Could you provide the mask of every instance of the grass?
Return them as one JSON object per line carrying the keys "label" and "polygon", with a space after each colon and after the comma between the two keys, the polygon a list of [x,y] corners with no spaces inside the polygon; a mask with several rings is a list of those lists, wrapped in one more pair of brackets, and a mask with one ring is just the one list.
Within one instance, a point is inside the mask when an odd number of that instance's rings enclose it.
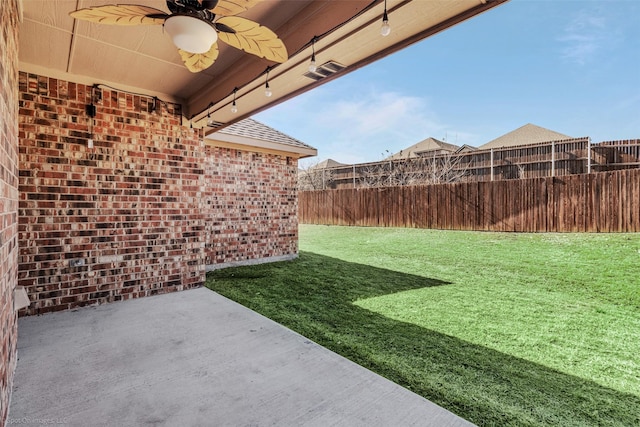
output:
{"label": "grass", "polygon": [[209,274],[207,284],[212,289],[275,320],[342,355],[406,387],[478,425],[640,425],[640,234],[519,234],[397,229],[304,226],[300,230],[300,258],[294,261],[221,270]]}

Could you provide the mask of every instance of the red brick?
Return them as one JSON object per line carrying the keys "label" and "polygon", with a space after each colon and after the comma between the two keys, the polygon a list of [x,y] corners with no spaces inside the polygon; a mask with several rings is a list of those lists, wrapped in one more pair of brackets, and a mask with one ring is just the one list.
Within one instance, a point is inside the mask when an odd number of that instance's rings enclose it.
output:
{"label": "red brick", "polygon": [[[19,100],[18,87],[27,88],[27,81],[20,82],[17,68],[18,60],[18,19],[20,15],[17,0],[5,0],[0,8],[0,82],[0,204],[2,208],[0,212],[0,419],[0,425],[4,425],[7,418],[8,406],[16,363],[17,317],[13,309],[13,292],[18,283],[18,198],[18,172],[16,168],[19,147],[18,110]],[[34,120],[35,111],[24,116],[24,121]]]}
{"label": "red brick", "polygon": [[[90,304],[143,296],[199,286],[204,282],[206,265],[297,254],[297,200],[295,192],[296,160],[281,156],[218,148],[206,148],[200,141],[201,136],[180,125],[180,117],[171,114],[181,108],[170,103],[161,115],[150,115],[144,107],[144,99],[113,90],[103,89],[103,103],[97,106],[97,117],[93,138],[96,146],[93,151],[87,149],[88,128],[83,103],[90,87],[78,83],[47,79],[47,84],[33,86],[31,82],[45,82],[40,76],[20,73],[20,85],[21,105],[19,166],[21,190],[25,192],[20,198],[20,276],[36,300],[25,314],[40,313]],[[51,287],[67,293],[50,294],[37,291],[36,287]],[[35,139],[28,122],[31,117],[39,118]],[[84,266],[70,267],[76,260],[83,260]],[[83,231],[87,239],[73,240]],[[148,128],[157,129],[158,135],[149,134]],[[52,105],[58,117],[53,120]]]}

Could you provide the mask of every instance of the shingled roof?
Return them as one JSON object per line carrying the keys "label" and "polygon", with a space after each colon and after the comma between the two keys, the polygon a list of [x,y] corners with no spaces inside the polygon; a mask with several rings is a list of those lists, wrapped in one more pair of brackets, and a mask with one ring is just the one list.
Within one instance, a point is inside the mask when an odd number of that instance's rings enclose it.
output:
{"label": "shingled roof", "polygon": [[499,137],[477,148],[486,149],[505,147],[511,147],[546,142],[572,139],[572,137],[529,123],[517,129]]}
{"label": "shingled roof", "polygon": [[428,152],[434,152],[438,153],[445,152],[454,152],[460,148],[458,146],[441,141],[431,137],[428,138],[402,150],[388,157],[387,160],[393,160],[418,157]]}
{"label": "shingled roof", "polygon": [[336,161],[332,159],[326,159],[316,164],[311,167],[313,169],[322,169],[341,166],[344,166],[345,164]]}
{"label": "shingled roof", "polygon": [[294,153],[301,155],[298,157],[307,157],[317,155],[317,150],[311,146],[251,118],[247,118],[224,128],[207,136],[207,140],[224,142],[234,144],[244,145],[267,149]]}

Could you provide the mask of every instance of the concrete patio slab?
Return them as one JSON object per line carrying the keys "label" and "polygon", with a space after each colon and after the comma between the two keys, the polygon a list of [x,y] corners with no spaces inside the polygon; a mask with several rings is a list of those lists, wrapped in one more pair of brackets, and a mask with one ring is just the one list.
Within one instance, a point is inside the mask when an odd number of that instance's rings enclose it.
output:
{"label": "concrete patio slab", "polygon": [[64,312],[21,318],[19,322],[18,361],[8,423],[130,426],[147,425],[193,426],[467,426],[471,424],[421,397],[314,343],[302,336],[205,288]]}

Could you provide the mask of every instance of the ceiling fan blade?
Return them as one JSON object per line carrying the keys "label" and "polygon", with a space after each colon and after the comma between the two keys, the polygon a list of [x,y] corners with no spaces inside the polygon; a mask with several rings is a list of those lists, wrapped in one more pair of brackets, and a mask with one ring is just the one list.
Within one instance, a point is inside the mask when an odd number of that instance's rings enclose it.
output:
{"label": "ceiling fan blade", "polygon": [[225,16],[229,16],[236,15],[249,9],[254,6],[262,0],[219,0],[217,6],[210,11],[216,15]]}
{"label": "ceiling fan blade", "polygon": [[107,5],[77,10],[68,14],[73,18],[102,24],[121,25],[129,26],[134,25],[159,25],[163,24],[166,17],[169,17],[163,11],[150,7],[139,5]]}
{"label": "ceiling fan blade", "polygon": [[187,69],[193,73],[196,73],[204,70],[209,67],[214,63],[218,56],[219,52],[218,48],[217,43],[214,43],[208,52],[200,54],[191,53],[180,49],[178,51]]}
{"label": "ceiling fan blade", "polygon": [[234,30],[234,33],[222,32],[218,34],[220,40],[232,46],[254,55],[279,63],[285,62],[288,58],[287,50],[283,42],[279,39],[277,35],[269,29],[253,21],[240,17],[231,16],[221,18],[216,22]]}
{"label": "ceiling fan blade", "polygon": [[222,24],[218,22],[215,22],[214,25],[216,29],[220,32],[231,33],[231,34],[235,33],[235,30],[232,28],[226,25]]}
{"label": "ceiling fan blade", "polygon": [[202,0],[202,7],[210,10],[215,8],[219,2],[219,0]]}
{"label": "ceiling fan blade", "polygon": [[166,13],[162,13],[160,14],[152,14],[146,15],[147,18],[156,19],[166,20],[170,15],[164,14]]}

